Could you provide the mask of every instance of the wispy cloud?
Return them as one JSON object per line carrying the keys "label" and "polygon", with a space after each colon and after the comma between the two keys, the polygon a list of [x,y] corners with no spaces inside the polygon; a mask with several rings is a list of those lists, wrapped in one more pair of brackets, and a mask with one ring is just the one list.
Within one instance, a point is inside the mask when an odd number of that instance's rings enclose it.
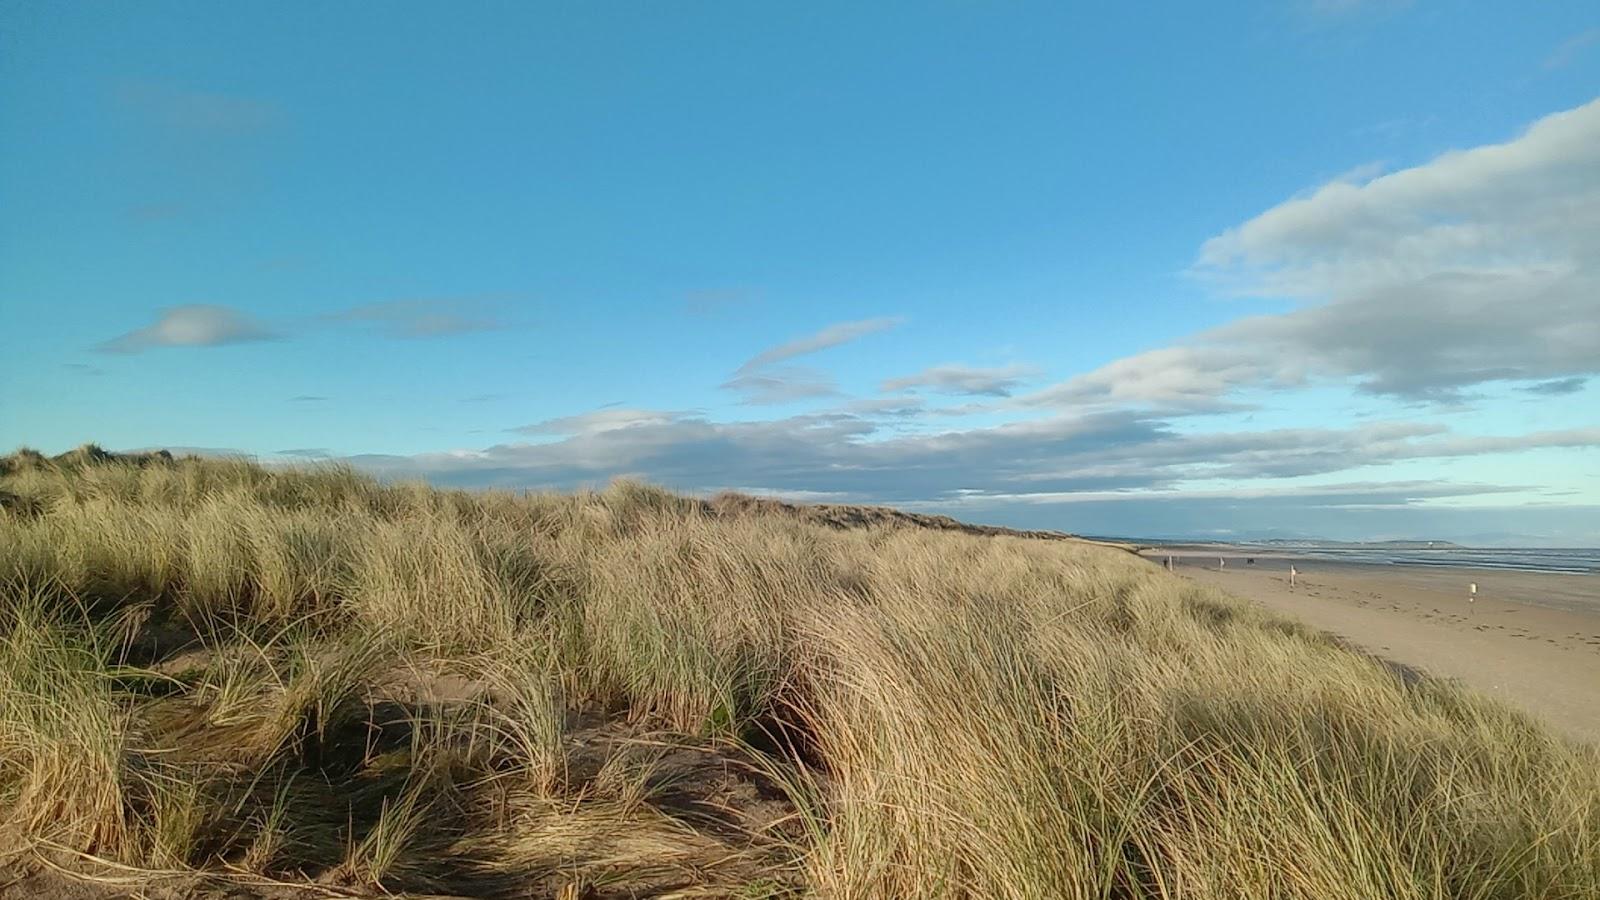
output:
{"label": "wispy cloud", "polygon": [[1573,377],[1540,382],[1524,386],[1519,389],[1527,393],[1545,396],[1558,396],[1576,393],[1582,390],[1586,385],[1587,379],[1583,377]]}
{"label": "wispy cloud", "polygon": [[838,411],[871,419],[907,419],[920,416],[927,412],[924,402],[918,396],[885,396],[855,399],[844,403]]}
{"label": "wispy cloud", "polygon": [[231,137],[259,133],[280,125],[285,119],[282,107],[271,101],[234,94],[196,90],[153,82],[126,82],[116,87],[115,98],[122,107],[165,129],[196,135]]}
{"label": "wispy cloud", "polygon": [[154,323],[103,342],[96,349],[104,353],[131,354],[158,347],[212,347],[233,344],[280,339],[280,335],[257,322],[245,313],[224,306],[197,304],[170,307],[162,311]]}
{"label": "wispy cloud", "polygon": [[817,371],[801,367],[781,367],[756,373],[741,374],[722,384],[721,388],[741,393],[743,397],[740,402],[749,405],[776,405],[810,398],[836,396],[839,392],[832,379]]}
{"label": "wispy cloud", "polygon": [[1547,70],[1554,70],[1568,65],[1578,57],[1600,43],[1600,27],[1588,29],[1573,36],[1562,43],[1544,60],[1543,67]]}
{"label": "wispy cloud", "polygon": [[886,380],[880,385],[883,392],[893,392],[923,388],[941,393],[962,395],[1004,397],[1008,396],[1027,379],[1037,376],[1038,371],[1034,366],[1012,365],[986,368],[952,364],[935,366],[914,374]]}
{"label": "wispy cloud", "polygon": [[837,396],[839,392],[832,378],[814,369],[797,366],[775,366],[782,362],[842,345],[866,336],[893,328],[902,323],[902,319],[895,317],[881,317],[833,324],[819,331],[764,350],[741,365],[720,388],[742,394],[741,403],[748,405],[775,405],[819,397]]}
{"label": "wispy cloud", "polygon": [[289,402],[305,403],[322,402],[330,399],[326,396],[314,395],[307,395],[303,394],[291,397]]}
{"label": "wispy cloud", "polygon": [[1329,22],[1352,19],[1356,17],[1390,13],[1405,8],[1411,4],[1411,0],[1299,0],[1298,9],[1314,21]]}
{"label": "wispy cloud", "polygon": [[162,202],[142,203],[131,206],[127,211],[130,218],[137,222],[148,223],[176,219],[192,211],[190,206],[183,202]]}
{"label": "wispy cloud", "polygon": [[378,337],[393,339],[428,339],[510,328],[503,320],[472,309],[465,301],[418,299],[368,303],[312,318],[267,325],[234,308],[213,304],[196,304],[170,307],[160,311],[155,323],[101,343],[95,349],[109,353],[134,353],[155,347],[172,346],[203,347],[267,340],[282,340],[322,328],[336,327],[359,329]]}
{"label": "wispy cloud", "polygon": [[78,374],[93,377],[100,377],[107,374],[106,370],[99,367],[81,363],[62,363],[62,366]]}
{"label": "wispy cloud", "polygon": [[744,375],[769,365],[834,347],[853,341],[865,336],[891,329],[903,323],[904,319],[897,317],[880,317],[876,318],[833,324],[819,331],[764,350],[740,366],[734,376]]}
{"label": "wispy cloud", "polygon": [[1236,500],[1286,499],[1319,505],[1360,506],[1395,506],[1431,499],[1469,497],[1534,490],[1532,486],[1409,480],[1385,482],[1351,482],[1313,485],[1257,486],[1199,490],[1115,491],[1092,491],[1061,493],[994,494],[973,498],[985,502],[1014,502],[1034,504],[1204,500]]}
{"label": "wispy cloud", "polygon": [[688,291],[683,297],[683,310],[685,314],[697,317],[713,317],[748,309],[760,303],[761,296],[759,291],[745,288],[717,288]]}
{"label": "wispy cloud", "polygon": [[463,309],[464,304],[456,301],[428,299],[416,299],[378,302],[361,305],[327,315],[327,321],[369,328],[384,336],[393,338],[414,339],[442,337],[475,332],[498,330],[507,327],[505,323],[494,317]]}

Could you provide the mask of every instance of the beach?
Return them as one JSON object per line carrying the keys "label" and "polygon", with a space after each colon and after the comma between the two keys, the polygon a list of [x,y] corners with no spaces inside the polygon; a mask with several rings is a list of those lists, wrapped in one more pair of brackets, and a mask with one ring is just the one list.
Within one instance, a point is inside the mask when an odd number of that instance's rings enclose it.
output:
{"label": "beach", "polygon": [[[1600,742],[1600,576],[1455,568],[1363,565],[1301,558],[1274,550],[1265,555],[1241,549],[1159,549],[1144,553],[1161,564],[1171,554],[1177,574],[1222,589],[1331,634],[1377,656],[1433,676],[1454,679],[1525,710],[1567,734],[1587,741]],[[1288,581],[1291,564],[1298,570],[1293,588]],[[1477,584],[1476,599],[1471,599],[1470,584]]]}

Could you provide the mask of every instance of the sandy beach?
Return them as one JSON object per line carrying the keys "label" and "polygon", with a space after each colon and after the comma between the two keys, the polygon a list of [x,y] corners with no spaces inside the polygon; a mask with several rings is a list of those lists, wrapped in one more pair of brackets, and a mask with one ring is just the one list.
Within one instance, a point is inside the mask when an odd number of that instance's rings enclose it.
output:
{"label": "sandy beach", "polygon": [[[1600,576],[1550,574],[1470,569],[1359,565],[1293,558],[1287,555],[1254,556],[1256,563],[1247,565],[1245,552],[1223,551],[1228,564],[1219,568],[1217,551],[1173,551],[1178,574],[1218,587],[1336,635],[1369,652],[1439,677],[1456,679],[1529,711],[1576,738],[1600,742]],[[1293,589],[1288,582],[1291,563],[1300,571]],[[1468,584],[1477,582],[1477,600],[1469,601]],[[1163,560],[1169,551],[1146,551],[1154,559]]]}

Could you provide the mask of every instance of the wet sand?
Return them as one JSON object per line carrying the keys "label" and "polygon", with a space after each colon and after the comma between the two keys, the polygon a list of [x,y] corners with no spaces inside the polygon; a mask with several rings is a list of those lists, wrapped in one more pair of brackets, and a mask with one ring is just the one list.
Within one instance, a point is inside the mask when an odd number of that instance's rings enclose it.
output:
{"label": "wet sand", "polygon": [[[1176,573],[1218,587],[1337,636],[1369,652],[1439,677],[1453,678],[1528,711],[1574,737],[1600,743],[1600,576],[1351,564],[1255,555],[1256,564],[1247,566],[1244,553],[1222,552],[1228,564],[1219,570],[1217,553],[1174,552]],[[1291,589],[1288,574],[1291,563],[1301,572]],[[1153,560],[1163,562],[1169,551],[1146,551]],[[1477,600],[1469,601],[1468,583],[1478,583]]]}

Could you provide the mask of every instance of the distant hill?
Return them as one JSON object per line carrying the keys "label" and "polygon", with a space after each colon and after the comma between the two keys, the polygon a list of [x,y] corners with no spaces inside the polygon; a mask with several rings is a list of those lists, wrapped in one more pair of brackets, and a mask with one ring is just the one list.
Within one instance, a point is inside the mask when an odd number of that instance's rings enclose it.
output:
{"label": "distant hill", "polygon": [[[872,527],[914,528],[957,532],[980,536],[1007,536],[1044,540],[1086,540],[1061,531],[1020,529],[963,522],[948,516],[908,512],[884,506],[845,504],[802,504],[732,492],[722,492],[707,500],[688,501],[698,505],[702,513],[718,518],[783,516],[814,524],[841,529]],[[172,465],[183,459],[199,461],[200,457],[191,454],[176,456],[167,450],[112,452],[91,443],[51,457],[26,447],[0,459],[0,474],[32,468],[45,467],[73,470],[95,465],[118,464],[137,466]],[[1113,541],[1093,541],[1097,543],[1118,543]]]}
{"label": "distant hill", "polygon": [[1325,548],[1367,548],[1390,549],[1444,549],[1461,548],[1462,545],[1446,540],[1394,540],[1365,542],[1355,541],[1340,541],[1305,539],[1268,539],[1257,541],[1249,541],[1245,543],[1275,546],[1313,546]]}
{"label": "distant hill", "polygon": [[[705,511],[719,517],[756,516],[784,516],[839,529],[870,527],[905,527],[957,532],[981,536],[1008,536],[1046,540],[1089,540],[1066,532],[1044,530],[1027,530],[962,522],[949,516],[913,513],[882,506],[838,504],[797,504],[771,498],[763,498],[726,491],[702,503]],[[1095,543],[1116,543],[1096,540]]]}

